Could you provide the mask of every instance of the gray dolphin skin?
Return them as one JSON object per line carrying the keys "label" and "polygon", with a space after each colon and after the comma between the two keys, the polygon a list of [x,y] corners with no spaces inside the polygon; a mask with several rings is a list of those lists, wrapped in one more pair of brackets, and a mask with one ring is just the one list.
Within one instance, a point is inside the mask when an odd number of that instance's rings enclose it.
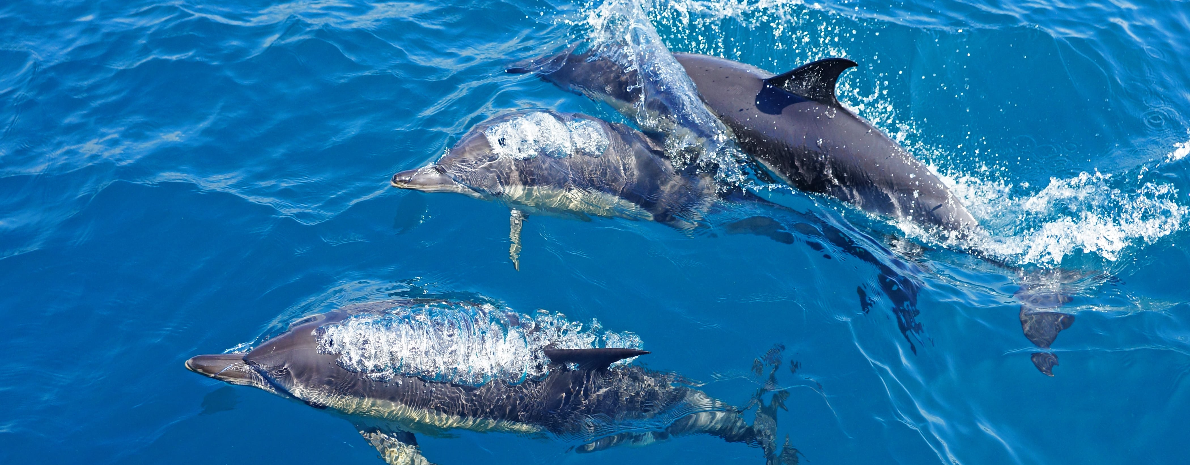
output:
{"label": "gray dolphin skin", "polygon": [[[766,406],[760,401],[755,428],[742,418],[743,412],[681,383],[681,377],[632,365],[611,366],[620,360],[649,353],[641,350],[616,348],[567,349],[542,349],[549,365],[548,374],[513,383],[495,379],[478,386],[403,375],[380,377],[351,368],[333,348],[332,333],[352,317],[376,318],[401,307],[444,303],[440,300],[411,299],[358,304],[296,322],[288,331],[261,344],[246,354],[199,355],[184,363],[188,370],[232,384],[251,386],[331,412],[350,420],[389,465],[416,465],[429,463],[422,455],[414,434],[446,435],[449,430],[460,429],[481,432],[507,432],[534,437],[559,439],[576,445],[577,452],[591,452],[619,445],[643,445],[680,435],[705,434],[763,449],[768,464],[796,463],[796,450],[787,444],[779,450],[775,444],[775,406],[784,404],[785,395]],[[401,326],[385,328],[380,336],[399,340]],[[437,348],[448,354],[453,348]]]}
{"label": "gray dolphin skin", "polygon": [[817,61],[777,76],[750,65],[712,56],[676,53],[675,57],[695,83],[704,102],[733,132],[741,148],[787,184],[804,191],[829,195],[873,213],[909,219],[919,224],[936,226],[965,235],[978,229],[978,223],[940,179],[923,164],[882,132],[840,104],[836,98],[835,87],[840,74],[857,63],[850,60],[834,58]]}

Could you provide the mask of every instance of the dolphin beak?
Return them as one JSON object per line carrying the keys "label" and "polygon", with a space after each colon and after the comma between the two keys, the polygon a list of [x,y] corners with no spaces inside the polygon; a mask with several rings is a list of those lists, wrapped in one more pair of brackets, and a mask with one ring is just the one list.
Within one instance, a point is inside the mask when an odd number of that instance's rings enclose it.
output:
{"label": "dolphin beak", "polygon": [[263,385],[263,378],[244,362],[243,354],[215,354],[213,355],[199,355],[186,361],[185,365],[188,370],[215,379],[233,384],[255,386]]}
{"label": "dolphin beak", "polygon": [[390,184],[396,188],[416,190],[424,192],[447,192],[460,193],[472,196],[477,195],[473,190],[455,181],[436,166],[432,164],[427,166],[397,173],[391,178]]}

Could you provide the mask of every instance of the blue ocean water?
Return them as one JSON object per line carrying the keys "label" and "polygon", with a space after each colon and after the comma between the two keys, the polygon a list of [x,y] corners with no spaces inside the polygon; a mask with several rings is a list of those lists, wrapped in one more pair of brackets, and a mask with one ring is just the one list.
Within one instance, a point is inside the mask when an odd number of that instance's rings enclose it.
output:
{"label": "blue ocean water", "polygon": [[[1021,333],[1018,273],[943,247],[912,227],[871,218],[829,200],[773,187],[770,198],[823,217],[840,218],[922,268],[915,314],[898,313],[878,289],[876,268],[851,256],[757,237],[689,235],[657,223],[532,216],[525,225],[520,272],[508,262],[508,208],[456,195],[410,193],[387,187],[391,173],[433,162],[470,126],[509,109],[546,108],[624,120],[611,109],[531,77],[503,73],[509,62],[551,53],[585,37],[596,3],[533,2],[10,2],[0,5],[0,309],[6,323],[0,372],[0,463],[104,463],[380,463],[375,451],[343,419],[257,390],[226,386],[183,369],[186,358],[249,344],[299,316],[390,296],[474,294],[527,314],[542,309],[638,335],[649,354],[637,362],[687,376],[716,398],[744,406],[757,388],[751,363],[776,344],[799,369],[779,374],[791,394],[777,425],[810,463],[1183,463],[1182,441],[1190,427],[1190,119],[1190,4],[1183,1],[1072,3],[1055,1],[809,2],[653,0],[645,10],[669,49],[723,56],[780,73],[813,59],[843,55],[861,64],[840,82],[840,100],[899,141],[944,176],[992,236],[982,247],[1027,273],[1052,268],[1079,270],[1064,310],[1077,318],[1050,349],[1060,360],[1051,379],[1028,360],[1037,349]],[[419,438],[426,457],[437,463],[760,463],[760,451],[709,437],[684,437],[644,448],[575,455],[567,445],[506,435],[461,432],[454,438]]]}

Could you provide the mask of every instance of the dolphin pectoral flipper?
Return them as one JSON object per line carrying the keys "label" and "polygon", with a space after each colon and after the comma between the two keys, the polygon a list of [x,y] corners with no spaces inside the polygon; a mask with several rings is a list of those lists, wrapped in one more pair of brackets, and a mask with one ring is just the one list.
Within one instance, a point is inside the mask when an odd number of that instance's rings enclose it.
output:
{"label": "dolphin pectoral flipper", "polygon": [[510,216],[510,248],[509,250],[510,258],[514,265],[514,269],[519,271],[519,256],[522,249],[521,242],[521,233],[524,220],[527,216],[520,210],[512,208]]}
{"label": "dolphin pectoral flipper", "polygon": [[422,456],[414,434],[406,431],[392,431],[357,425],[360,434],[374,447],[378,450],[382,459],[389,465],[434,465]]}

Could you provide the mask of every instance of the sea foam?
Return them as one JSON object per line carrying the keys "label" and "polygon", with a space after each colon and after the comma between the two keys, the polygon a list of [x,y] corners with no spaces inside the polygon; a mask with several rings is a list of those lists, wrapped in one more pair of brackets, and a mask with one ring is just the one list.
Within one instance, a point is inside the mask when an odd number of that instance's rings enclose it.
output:
{"label": "sea foam", "polygon": [[1179,192],[1172,185],[1153,182],[1131,182],[1122,176],[1084,172],[1069,178],[1050,177],[1048,185],[1029,194],[1029,185],[987,180],[967,175],[943,175],[942,178],[988,231],[990,235],[976,241],[976,247],[999,257],[1022,264],[1058,265],[1067,257],[1080,253],[1098,256],[1108,261],[1117,261],[1132,247],[1151,243],[1183,229],[1190,218],[1190,207],[1178,203]]}

